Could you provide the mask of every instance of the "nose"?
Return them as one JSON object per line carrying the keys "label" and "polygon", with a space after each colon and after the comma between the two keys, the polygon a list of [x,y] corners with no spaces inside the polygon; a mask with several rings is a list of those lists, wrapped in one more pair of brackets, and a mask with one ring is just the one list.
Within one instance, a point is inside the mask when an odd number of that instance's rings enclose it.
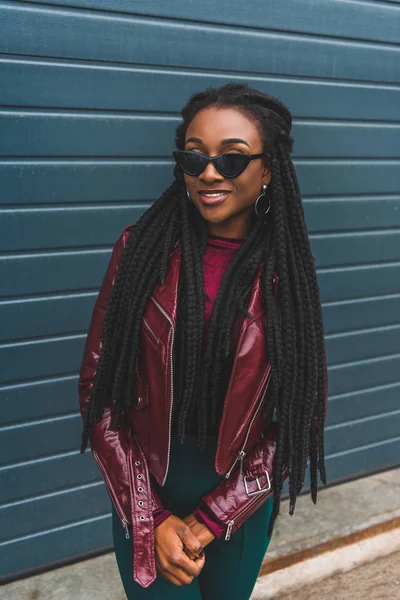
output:
{"label": "nose", "polygon": [[203,181],[208,184],[217,181],[223,181],[224,177],[218,172],[213,163],[210,162],[202,173],[200,174],[199,178]]}

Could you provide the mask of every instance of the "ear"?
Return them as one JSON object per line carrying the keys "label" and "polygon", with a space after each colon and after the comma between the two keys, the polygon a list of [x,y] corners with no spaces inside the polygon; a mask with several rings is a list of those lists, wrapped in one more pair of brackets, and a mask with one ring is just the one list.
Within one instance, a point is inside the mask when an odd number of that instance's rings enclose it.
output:
{"label": "ear", "polygon": [[270,169],[266,166],[265,166],[262,179],[263,184],[269,185],[268,184],[270,183],[271,179],[271,173]]}

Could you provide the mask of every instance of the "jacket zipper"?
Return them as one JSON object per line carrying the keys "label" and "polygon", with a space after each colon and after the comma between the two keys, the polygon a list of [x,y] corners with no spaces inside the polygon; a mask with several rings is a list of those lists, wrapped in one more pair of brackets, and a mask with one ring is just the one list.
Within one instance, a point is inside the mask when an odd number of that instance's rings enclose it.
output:
{"label": "jacket zipper", "polygon": [[157,344],[159,344],[159,340],[151,328],[148,322],[144,316],[143,318],[143,322],[146,328],[153,339],[156,343]]}
{"label": "jacket zipper", "polygon": [[238,461],[242,462],[241,463],[241,471],[242,473],[243,460],[247,454],[244,450],[247,444],[251,429],[264,400],[269,387],[271,376],[271,369],[268,374],[266,383],[264,391],[255,411],[249,425],[247,430],[245,439],[241,449],[235,459],[228,472],[226,473],[225,477],[227,480],[230,476],[234,468]]}
{"label": "jacket zipper", "polygon": [[174,387],[174,382],[173,359],[173,351],[175,332],[175,327],[173,321],[152,295],[151,299],[156,306],[159,310],[165,317],[171,325],[172,335],[170,351],[170,365],[171,387],[171,397],[169,419],[168,445],[167,458],[167,463],[165,475],[161,485],[164,486],[168,474],[170,458],[171,440],[172,414],[173,409]]}
{"label": "jacket zipper", "polygon": [[257,504],[261,497],[257,496],[248,504],[246,504],[245,508],[244,508],[240,510],[236,513],[234,513],[233,518],[228,522],[226,534],[225,537],[226,542],[230,539],[232,531],[234,525],[236,520],[241,516],[250,510],[253,506]]}
{"label": "jacket zipper", "polygon": [[106,486],[113,501],[114,506],[117,513],[119,517],[125,533],[125,538],[128,539],[130,538],[128,527],[128,523],[125,518],[121,507],[115,496],[112,492],[112,487],[108,476],[99,458],[98,457],[96,452],[92,450],[92,453],[99,468],[102,474],[106,484]]}

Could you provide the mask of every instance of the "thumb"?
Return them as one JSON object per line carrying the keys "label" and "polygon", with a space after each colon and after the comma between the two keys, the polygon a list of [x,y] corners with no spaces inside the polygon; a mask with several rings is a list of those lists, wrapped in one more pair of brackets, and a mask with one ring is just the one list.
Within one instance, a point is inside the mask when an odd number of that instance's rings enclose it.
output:
{"label": "thumb", "polygon": [[191,530],[190,527],[185,527],[181,533],[180,537],[183,543],[188,550],[194,555],[199,558],[204,558],[204,551],[201,543]]}

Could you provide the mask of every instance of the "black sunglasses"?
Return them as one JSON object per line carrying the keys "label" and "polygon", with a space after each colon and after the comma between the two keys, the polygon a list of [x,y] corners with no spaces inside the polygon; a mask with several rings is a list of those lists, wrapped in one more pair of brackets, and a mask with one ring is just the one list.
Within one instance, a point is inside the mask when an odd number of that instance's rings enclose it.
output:
{"label": "black sunglasses", "polygon": [[264,153],[248,155],[237,153],[223,154],[211,157],[192,151],[184,151],[179,150],[172,152],[175,160],[185,173],[192,176],[199,176],[206,168],[211,161],[220,174],[226,178],[234,178],[239,176],[246,168],[252,160],[263,157]]}

